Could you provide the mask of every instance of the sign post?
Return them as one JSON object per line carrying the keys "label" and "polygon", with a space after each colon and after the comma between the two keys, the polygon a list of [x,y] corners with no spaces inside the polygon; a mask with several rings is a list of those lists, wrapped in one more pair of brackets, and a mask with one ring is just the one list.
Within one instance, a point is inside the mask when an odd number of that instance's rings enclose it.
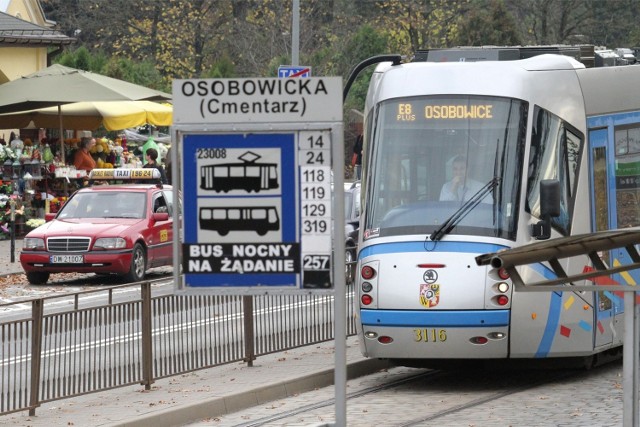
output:
{"label": "sign post", "polygon": [[[346,304],[344,230],[342,84],[340,77],[312,77],[301,79],[262,78],[246,79],[199,79],[175,80],[173,84],[174,119],[172,133],[175,149],[172,150],[174,185],[182,194],[182,221],[174,223],[174,259],[174,275],[177,294],[228,294],[245,295],[325,293],[335,295],[336,387],[336,402],[345,402],[346,372]],[[336,407],[336,419],[346,418],[346,409]]]}

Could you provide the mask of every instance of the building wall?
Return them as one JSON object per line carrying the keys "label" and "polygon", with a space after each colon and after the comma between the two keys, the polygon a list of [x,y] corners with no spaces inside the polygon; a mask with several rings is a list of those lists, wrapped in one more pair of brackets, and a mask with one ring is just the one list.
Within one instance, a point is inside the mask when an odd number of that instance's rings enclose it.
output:
{"label": "building wall", "polygon": [[[31,46],[29,47],[0,47],[0,84],[13,80],[32,73],[47,67],[47,47],[40,47]],[[46,20],[42,9],[39,0],[0,0],[0,11],[15,17],[43,27],[51,27],[51,22]]]}
{"label": "building wall", "polygon": [[[47,47],[0,47],[0,84],[10,81],[35,72],[46,67],[47,67]],[[0,0],[0,11],[15,17],[43,27],[51,27],[52,23],[46,20],[42,9],[39,0]],[[19,135],[19,130],[15,129],[4,129],[0,131],[0,138],[7,140],[12,131]]]}
{"label": "building wall", "polygon": [[41,26],[46,27],[50,26],[43,13],[39,0],[0,0],[0,5],[6,4],[6,10],[1,10],[10,15]]}
{"label": "building wall", "polygon": [[47,49],[36,47],[0,47],[0,84],[13,80],[32,73],[47,67]]}

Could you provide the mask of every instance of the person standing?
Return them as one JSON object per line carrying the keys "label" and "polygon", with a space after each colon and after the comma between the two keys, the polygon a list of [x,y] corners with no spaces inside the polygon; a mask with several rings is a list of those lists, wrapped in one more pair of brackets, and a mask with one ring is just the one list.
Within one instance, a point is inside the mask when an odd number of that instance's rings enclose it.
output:
{"label": "person standing", "polygon": [[154,148],[147,148],[145,154],[145,158],[146,162],[143,168],[154,168],[160,171],[162,184],[167,184],[167,177],[163,167],[159,164],[157,162],[158,155],[158,151]]}
{"label": "person standing", "polygon": [[89,151],[96,143],[95,138],[83,137],[80,142],[79,149],[75,152],[73,164],[77,170],[83,170],[87,172],[87,174],[96,167],[96,163]]}
{"label": "person standing", "polygon": [[146,154],[148,149],[152,148],[156,150],[156,154],[159,147],[158,146],[156,142],[155,144],[154,138],[150,136],[143,146],[142,149],[142,154],[143,164],[146,165],[147,163],[147,158]]}
{"label": "person standing", "polygon": [[358,134],[353,150],[352,163],[353,168],[354,166],[355,180],[361,180],[362,156],[363,142],[363,138],[362,134]]}

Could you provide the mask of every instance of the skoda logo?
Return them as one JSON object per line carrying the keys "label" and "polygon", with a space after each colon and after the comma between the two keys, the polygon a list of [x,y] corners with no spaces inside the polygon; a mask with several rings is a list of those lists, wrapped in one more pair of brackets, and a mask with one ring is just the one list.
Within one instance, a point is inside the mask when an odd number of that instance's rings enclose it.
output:
{"label": "skoda logo", "polygon": [[430,269],[424,272],[423,278],[424,282],[428,284],[431,284],[436,282],[438,278],[438,275],[436,271],[432,269]]}

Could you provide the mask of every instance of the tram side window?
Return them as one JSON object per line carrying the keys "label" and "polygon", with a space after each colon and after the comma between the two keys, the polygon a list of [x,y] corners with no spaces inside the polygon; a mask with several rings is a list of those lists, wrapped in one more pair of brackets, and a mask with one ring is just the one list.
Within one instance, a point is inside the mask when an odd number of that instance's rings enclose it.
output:
{"label": "tram side window", "polygon": [[540,197],[539,190],[541,181],[547,179],[558,179],[561,186],[561,197],[560,216],[552,219],[552,226],[564,235],[569,235],[571,228],[571,220],[577,168],[581,151],[583,138],[575,131],[571,130],[568,124],[546,110],[536,107],[534,114],[534,118],[529,162],[526,211],[537,217],[540,217]]}
{"label": "tram side window", "polygon": [[639,205],[640,199],[640,129],[637,124],[630,126],[621,126],[615,128],[614,133],[616,152],[615,181],[616,188],[615,192],[617,219],[618,228],[623,228],[632,227],[640,225],[640,209]]}

